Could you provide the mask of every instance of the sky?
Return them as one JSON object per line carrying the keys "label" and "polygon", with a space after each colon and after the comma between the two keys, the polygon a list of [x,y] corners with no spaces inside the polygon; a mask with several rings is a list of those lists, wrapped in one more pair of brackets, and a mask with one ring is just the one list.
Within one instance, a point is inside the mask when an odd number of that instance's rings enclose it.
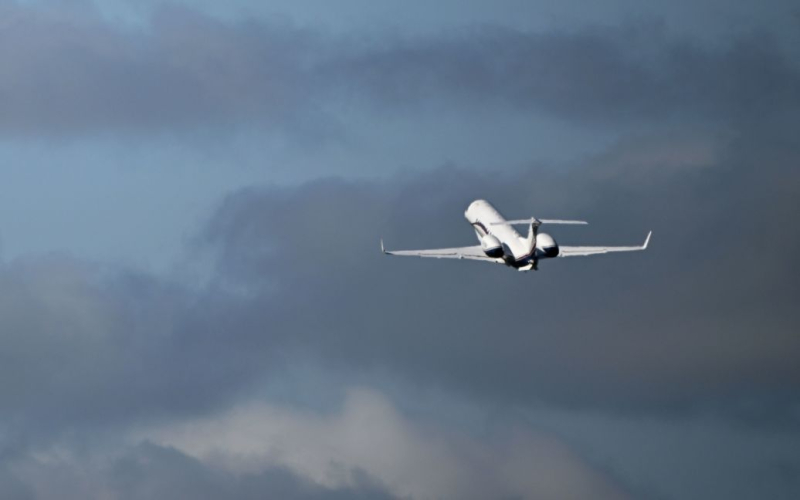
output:
{"label": "sky", "polygon": [[[800,498],[800,328],[796,216],[800,209],[800,10],[791,2],[638,2],[474,1],[406,2],[322,1],[0,0],[0,497],[12,499],[266,498],[295,499],[709,499]],[[476,244],[462,211],[475,198],[489,199],[506,217],[585,218],[589,226],[554,228],[551,234],[564,245],[633,245],[653,230],[647,252],[542,263],[532,274],[469,262],[387,258],[378,251],[381,237],[391,249]]]}

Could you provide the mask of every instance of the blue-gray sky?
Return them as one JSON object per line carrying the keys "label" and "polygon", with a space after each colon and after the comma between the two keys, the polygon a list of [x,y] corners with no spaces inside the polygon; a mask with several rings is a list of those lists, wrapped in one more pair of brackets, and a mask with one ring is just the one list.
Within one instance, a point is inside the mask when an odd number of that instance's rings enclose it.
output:
{"label": "blue-gray sky", "polygon": [[[376,2],[46,1],[0,1],[0,381],[0,497],[13,498],[796,498],[800,495],[800,354],[797,276],[800,95],[800,11],[790,2],[671,2],[660,6],[631,2]],[[391,246],[422,247],[471,243],[473,236],[461,213],[477,197],[491,199],[507,216],[586,218],[592,225],[555,231],[561,243],[629,243],[654,229],[653,247],[643,254],[552,263],[526,275],[472,263],[389,260],[376,251],[381,235]]]}

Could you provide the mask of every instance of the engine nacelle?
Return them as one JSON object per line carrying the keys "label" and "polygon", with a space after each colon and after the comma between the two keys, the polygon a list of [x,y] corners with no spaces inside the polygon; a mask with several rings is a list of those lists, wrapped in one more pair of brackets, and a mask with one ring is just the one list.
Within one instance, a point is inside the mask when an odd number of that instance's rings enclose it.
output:
{"label": "engine nacelle", "polygon": [[536,251],[537,257],[550,258],[559,256],[559,247],[553,237],[545,233],[541,233],[537,235],[536,242]]}
{"label": "engine nacelle", "polygon": [[500,242],[495,236],[487,234],[481,238],[481,245],[482,249],[487,256],[494,258],[498,258],[503,256],[503,250],[502,246]]}

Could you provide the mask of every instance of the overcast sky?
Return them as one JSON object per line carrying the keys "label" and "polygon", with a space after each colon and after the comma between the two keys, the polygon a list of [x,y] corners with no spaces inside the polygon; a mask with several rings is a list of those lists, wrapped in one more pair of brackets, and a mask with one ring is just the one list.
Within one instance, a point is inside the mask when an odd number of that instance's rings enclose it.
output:
{"label": "overcast sky", "polygon": [[[800,211],[800,10],[791,2],[663,2],[455,1],[426,2],[322,1],[0,0],[0,497],[14,499],[287,498],[292,499],[407,498],[794,499],[800,497],[800,275],[797,215]],[[652,246],[644,253],[547,262],[532,274],[477,263],[386,258],[378,250],[381,236],[391,248],[426,248],[476,243],[462,212],[476,198],[490,199],[507,217],[583,218],[590,226],[551,230],[561,244],[635,244],[653,229]]]}

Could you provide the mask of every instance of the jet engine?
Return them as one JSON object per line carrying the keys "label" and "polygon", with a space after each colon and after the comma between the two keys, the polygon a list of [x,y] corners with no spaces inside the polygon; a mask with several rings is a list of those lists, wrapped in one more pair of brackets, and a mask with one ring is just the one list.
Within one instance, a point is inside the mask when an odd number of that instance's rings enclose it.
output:
{"label": "jet engine", "polygon": [[559,253],[559,247],[553,237],[545,233],[539,233],[536,238],[536,251],[537,257],[541,257],[548,258],[557,257]]}
{"label": "jet engine", "polygon": [[482,249],[487,256],[494,258],[498,258],[503,256],[503,249],[501,244],[499,240],[493,235],[487,234],[481,238],[481,245]]}

